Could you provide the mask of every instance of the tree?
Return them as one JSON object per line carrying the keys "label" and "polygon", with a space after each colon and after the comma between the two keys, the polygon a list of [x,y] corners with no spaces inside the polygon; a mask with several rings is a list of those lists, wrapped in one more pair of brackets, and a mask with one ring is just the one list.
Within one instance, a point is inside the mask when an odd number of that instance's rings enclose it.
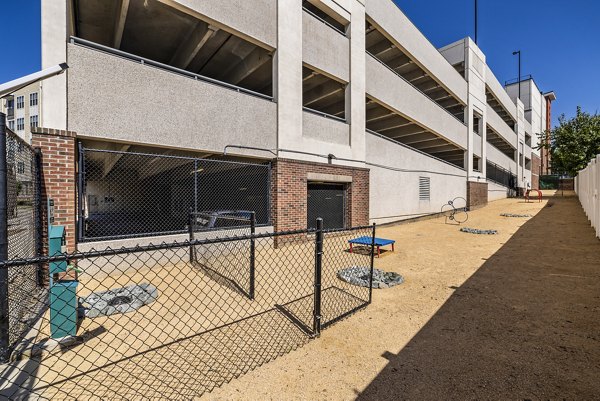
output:
{"label": "tree", "polygon": [[559,125],[551,131],[549,143],[545,143],[545,138],[542,137],[540,148],[549,148],[551,153],[552,171],[560,173],[564,173],[574,176],[587,165],[590,160],[600,153],[600,115],[596,114],[592,115],[583,111],[578,105],[575,117],[567,119],[563,113],[559,118]]}

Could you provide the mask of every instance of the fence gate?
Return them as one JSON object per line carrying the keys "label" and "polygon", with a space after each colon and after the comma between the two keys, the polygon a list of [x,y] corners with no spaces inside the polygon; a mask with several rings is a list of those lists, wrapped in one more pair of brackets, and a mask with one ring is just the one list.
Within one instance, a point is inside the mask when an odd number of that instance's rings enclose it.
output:
{"label": "fence gate", "polygon": [[[22,259],[35,257],[41,254],[41,237],[42,233],[40,207],[40,155],[28,143],[11,131],[6,130],[6,135],[2,134],[1,141],[5,140],[5,151],[2,156],[6,165],[3,182],[6,188],[6,219],[2,223],[6,230],[1,241],[7,243],[6,255],[7,259]],[[29,329],[28,322],[40,312],[46,292],[43,286],[45,274],[41,270],[41,265],[35,264],[16,269],[0,269],[0,307],[1,311],[0,332],[0,352],[4,358],[8,349],[13,345],[19,342]]]}

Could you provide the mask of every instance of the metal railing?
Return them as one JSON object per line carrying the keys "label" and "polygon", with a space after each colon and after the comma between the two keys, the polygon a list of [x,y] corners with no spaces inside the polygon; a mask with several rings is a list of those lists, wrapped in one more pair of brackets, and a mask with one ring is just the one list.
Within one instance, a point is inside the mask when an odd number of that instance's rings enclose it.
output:
{"label": "metal railing", "polygon": [[339,117],[326,113],[307,107],[303,106],[303,111],[323,117],[337,121],[345,123],[347,123],[347,119]]}
{"label": "metal railing", "polygon": [[321,17],[316,14],[305,7],[304,6],[302,7],[303,11],[307,13],[321,22],[338,33],[345,37],[347,37],[347,33],[345,31],[341,30]]}
{"label": "metal railing", "polygon": [[517,176],[513,173],[506,169],[486,159],[486,179],[508,188],[510,190],[517,191]]}
{"label": "metal railing", "polygon": [[[212,390],[318,337],[321,330],[363,308],[371,302],[374,247],[355,248],[351,253],[348,241],[358,237],[375,238],[375,225],[327,231],[319,218],[317,229],[257,234],[249,234],[252,228],[238,220],[233,236],[172,243],[21,259],[0,262],[0,269],[12,272],[36,265],[64,262],[63,278],[53,281],[61,290],[52,297],[39,299],[45,308],[43,313],[26,322],[29,329],[27,337],[3,351],[11,357],[0,365],[0,395],[8,399],[86,399],[97,397],[112,399],[194,398]],[[340,279],[340,271],[359,266],[366,270],[368,286],[359,286]],[[245,288],[251,277],[253,286]]]}
{"label": "metal railing", "polygon": [[71,43],[107,53],[137,62],[143,65],[148,65],[193,79],[216,85],[222,87],[241,93],[243,93],[271,101],[275,101],[273,97],[222,81],[211,78],[182,69],[129,53],[77,37],[71,36],[70,41]]}
{"label": "metal railing", "polygon": [[421,90],[400,74],[383,62],[373,55],[368,51],[366,51],[367,55],[371,56],[375,60],[384,66],[390,71],[407,83],[417,91],[430,100],[434,104],[448,114],[461,123],[462,125],[467,126],[467,124],[442,106]]}

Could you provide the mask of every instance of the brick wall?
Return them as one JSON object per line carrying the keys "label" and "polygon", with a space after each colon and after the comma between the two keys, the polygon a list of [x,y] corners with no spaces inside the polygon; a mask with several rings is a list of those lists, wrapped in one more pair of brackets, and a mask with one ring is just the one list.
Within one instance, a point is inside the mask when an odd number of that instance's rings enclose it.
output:
{"label": "brick wall", "polygon": [[488,184],[483,182],[475,182],[467,181],[467,205],[471,210],[476,208],[481,207],[486,205],[488,201]]}
{"label": "brick wall", "polygon": [[[75,251],[76,243],[75,237],[76,223],[76,134],[71,131],[67,131],[42,128],[34,128],[32,132],[32,146],[41,150],[42,201],[43,221],[47,221],[46,210],[47,199],[51,197],[54,201],[54,225],[65,225],[66,235],[66,244],[69,252]],[[44,224],[43,240],[44,248],[47,243],[47,232]]]}
{"label": "brick wall", "polygon": [[531,178],[532,176],[531,183],[531,189],[539,189],[539,174],[541,166],[541,158],[536,155],[532,153],[532,161]]}
{"label": "brick wall", "polygon": [[369,169],[345,167],[319,163],[307,162],[285,159],[278,159],[273,163],[272,176],[271,213],[274,227],[276,231],[299,229],[304,229],[307,225],[307,197],[308,173],[352,176],[352,182],[346,185],[346,226],[367,225],[369,218]]}

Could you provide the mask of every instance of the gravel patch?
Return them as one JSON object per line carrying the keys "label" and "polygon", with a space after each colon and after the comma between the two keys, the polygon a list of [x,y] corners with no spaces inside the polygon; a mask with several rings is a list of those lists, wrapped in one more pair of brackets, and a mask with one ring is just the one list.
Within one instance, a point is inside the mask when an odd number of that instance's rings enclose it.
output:
{"label": "gravel patch", "polygon": [[[340,279],[354,285],[366,287],[369,287],[370,281],[370,267],[353,266],[340,270],[337,275]],[[379,269],[373,269],[373,288],[389,288],[400,284],[404,282],[403,276],[397,273],[384,271]]]}
{"label": "gravel patch", "polygon": [[465,227],[462,227],[459,231],[474,234],[490,235],[494,235],[498,233],[498,231],[497,230],[489,229],[483,230],[485,229],[477,229]]}
{"label": "gravel patch", "polygon": [[119,313],[126,313],[134,311],[154,301],[158,296],[158,291],[152,284],[145,284],[133,285],[120,288],[111,289],[107,291],[93,293],[85,297],[80,298],[80,303],[85,307],[85,317],[92,318],[102,316],[107,316]]}
{"label": "gravel patch", "polygon": [[501,213],[500,216],[507,217],[521,218],[532,217],[532,215],[530,214],[521,214],[505,213]]}

